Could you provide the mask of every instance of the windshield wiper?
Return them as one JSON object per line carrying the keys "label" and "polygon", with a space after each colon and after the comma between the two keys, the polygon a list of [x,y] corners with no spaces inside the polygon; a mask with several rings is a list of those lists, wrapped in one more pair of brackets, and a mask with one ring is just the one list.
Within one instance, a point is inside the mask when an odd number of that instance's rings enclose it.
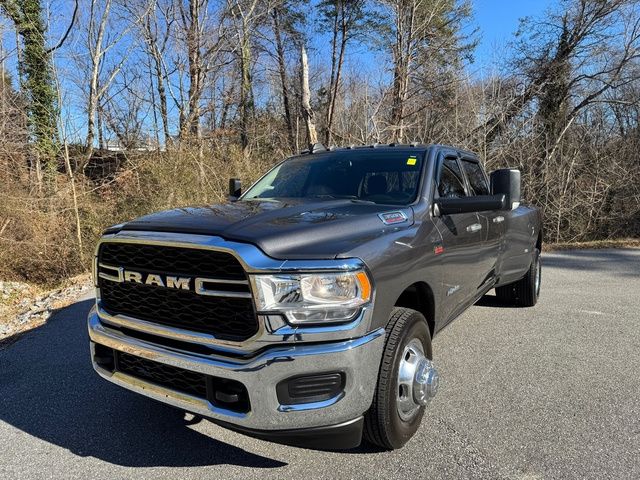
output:
{"label": "windshield wiper", "polygon": [[369,200],[365,200],[353,195],[342,195],[322,194],[317,195],[312,195],[311,198],[316,198],[337,199],[341,199],[350,200],[354,202],[373,204],[376,203]]}

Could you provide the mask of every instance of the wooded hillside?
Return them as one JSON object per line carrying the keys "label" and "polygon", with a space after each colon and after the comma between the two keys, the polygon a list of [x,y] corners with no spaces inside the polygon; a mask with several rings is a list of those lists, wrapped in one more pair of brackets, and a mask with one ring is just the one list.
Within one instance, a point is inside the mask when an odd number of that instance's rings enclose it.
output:
{"label": "wooded hillside", "polygon": [[542,17],[522,19],[518,33],[500,49],[497,64],[479,66],[474,60],[475,45],[483,32],[473,30],[474,2],[463,0],[50,0],[0,0],[0,277],[49,282],[88,268],[96,237],[104,227],[152,210],[194,203],[210,203],[224,199],[228,177],[239,176],[248,185],[271,164],[319,140],[329,146],[396,142],[447,143],[478,152],[489,169],[507,166],[522,169],[525,198],[543,207],[547,242],[565,242],[640,236],[640,2],[633,0],[562,0]]}

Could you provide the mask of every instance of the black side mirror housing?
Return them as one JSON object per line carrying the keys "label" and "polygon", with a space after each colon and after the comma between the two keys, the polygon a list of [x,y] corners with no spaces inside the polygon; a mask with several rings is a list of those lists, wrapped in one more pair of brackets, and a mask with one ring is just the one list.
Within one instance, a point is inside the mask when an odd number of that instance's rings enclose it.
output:
{"label": "black side mirror housing", "polygon": [[504,193],[497,195],[485,195],[456,198],[440,198],[435,201],[434,215],[446,215],[462,213],[466,213],[495,210],[504,210],[509,208]]}
{"label": "black side mirror housing", "polygon": [[241,183],[240,179],[236,178],[229,178],[229,201],[235,201],[241,196],[242,192]]}
{"label": "black side mirror housing", "polygon": [[490,176],[491,191],[493,195],[504,194],[506,198],[507,211],[517,208],[519,206],[521,198],[521,174],[519,170],[515,169],[500,169],[492,172]]}

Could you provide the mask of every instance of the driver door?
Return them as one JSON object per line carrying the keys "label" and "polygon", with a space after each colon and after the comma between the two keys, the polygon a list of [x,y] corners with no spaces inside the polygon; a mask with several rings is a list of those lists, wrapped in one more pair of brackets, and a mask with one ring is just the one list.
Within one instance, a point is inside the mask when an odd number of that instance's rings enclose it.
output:
{"label": "driver door", "polygon": [[[444,287],[442,302],[442,317],[447,322],[475,297],[478,285],[481,281],[482,271],[477,262],[478,251],[482,245],[484,237],[484,229],[482,221],[477,213],[459,213],[434,217],[434,222],[442,237],[442,249],[436,248],[435,253],[441,256],[442,276]],[[435,198],[462,198],[468,196],[468,191],[458,158],[453,156],[447,156],[441,159],[436,174],[436,185]]]}
{"label": "driver door", "polygon": [[[481,270],[481,280],[477,287],[477,295],[485,292],[488,286],[495,283],[497,267],[496,266],[501,253],[502,245],[505,212],[497,210],[490,210],[477,213],[483,230],[483,243],[479,246],[476,256],[478,266]],[[470,196],[479,196],[491,194],[488,180],[483,169],[477,158],[465,156],[460,158],[460,163],[467,180],[467,191]]]}

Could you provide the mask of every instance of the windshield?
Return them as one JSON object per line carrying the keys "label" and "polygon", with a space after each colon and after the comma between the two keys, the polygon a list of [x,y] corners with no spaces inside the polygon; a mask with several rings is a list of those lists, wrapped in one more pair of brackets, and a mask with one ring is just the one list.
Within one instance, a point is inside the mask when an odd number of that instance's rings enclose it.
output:
{"label": "windshield", "polygon": [[289,198],[344,198],[368,201],[381,204],[406,205],[414,202],[418,194],[419,183],[423,162],[423,152],[362,150],[364,151],[338,151],[289,159],[276,166],[245,193],[241,200]]}

